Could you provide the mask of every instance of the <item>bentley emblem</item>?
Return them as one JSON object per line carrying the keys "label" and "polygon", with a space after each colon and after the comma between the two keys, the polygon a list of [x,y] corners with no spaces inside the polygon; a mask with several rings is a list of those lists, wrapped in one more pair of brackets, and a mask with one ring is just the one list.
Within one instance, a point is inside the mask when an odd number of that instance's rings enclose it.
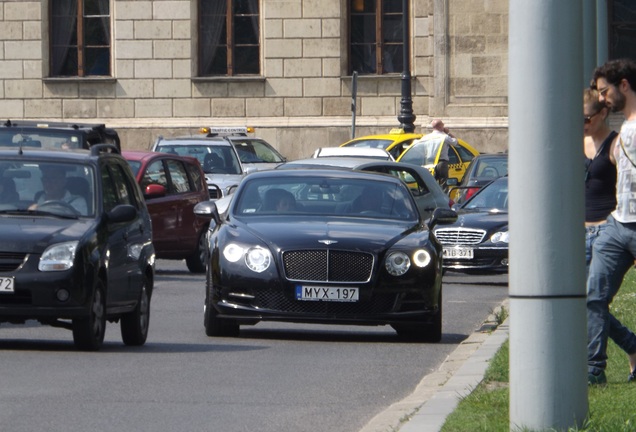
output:
{"label": "bentley emblem", "polygon": [[337,241],[335,240],[329,240],[325,239],[327,240],[317,240],[321,243],[326,244],[324,245],[329,245],[337,243]]}

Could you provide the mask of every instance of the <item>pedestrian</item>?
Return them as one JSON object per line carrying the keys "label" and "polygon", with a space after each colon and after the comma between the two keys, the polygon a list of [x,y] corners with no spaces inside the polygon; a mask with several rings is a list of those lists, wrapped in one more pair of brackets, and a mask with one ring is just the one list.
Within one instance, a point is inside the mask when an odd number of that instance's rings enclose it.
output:
{"label": "pedestrian", "polygon": [[587,285],[588,369],[588,384],[601,384],[606,382],[605,370],[607,362],[607,350],[608,336],[628,354],[630,370],[627,381],[636,381],[636,335],[611,314],[609,306],[621,286],[624,276],[633,264],[636,253],[636,208],[633,204],[632,190],[636,190],[636,62],[629,59],[619,59],[610,61],[595,69],[591,87],[598,91],[599,101],[604,104],[613,112],[622,112],[625,117],[614,153],[617,169],[616,208],[607,219],[607,225],[594,243]]}
{"label": "pedestrian", "polygon": [[609,108],[599,101],[599,96],[597,90],[587,89],[584,92],[584,152],[586,157],[585,172],[585,215],[586,237],[586,277],[589,272],[593,244],[600,233],[607,225],[607,218],[616,207],[616,162],[613,155],[617,141],[617,132],[610,129],[608,122]]}
{"label": "pedestrian", "polygon": [[449,131],[449,130],[440,119],[436,119],[431,122],[430,127],[434,130],[421,139],[426,140],[430,138],[441,140],[441,148],[438,161],[434,169],[434,177],[446,192],[449,169],[449,146],[457,145],[457,140]]}

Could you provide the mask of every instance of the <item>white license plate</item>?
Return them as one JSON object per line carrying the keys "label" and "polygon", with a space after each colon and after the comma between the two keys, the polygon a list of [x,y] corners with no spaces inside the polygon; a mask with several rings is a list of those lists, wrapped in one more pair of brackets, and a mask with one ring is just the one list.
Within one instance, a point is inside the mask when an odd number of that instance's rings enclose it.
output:
{"label": "white license plate", "polygon": [[451,248],[443,248],[443,258],[464,259],[473,259],[474,256],[472,248],[458,247]]}
{"label": "white license plate", "polygon": [[328,287],[308,286],[296,285],[296,299],[306,301],[324,301],[347,302],[357,302],[359,299],[359,288],[353,287]]}
{"label": "white license plate", "polygon": [[12,277],[0,277],[0,293],[14,293],[14,278]]}

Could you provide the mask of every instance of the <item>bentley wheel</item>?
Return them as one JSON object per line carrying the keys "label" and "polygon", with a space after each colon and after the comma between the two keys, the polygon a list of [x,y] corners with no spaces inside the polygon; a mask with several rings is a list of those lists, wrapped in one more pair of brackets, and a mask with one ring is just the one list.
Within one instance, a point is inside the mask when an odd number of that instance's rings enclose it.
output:
{"label": "bentley wheel", "polygon": [[212,286],[210,270],[208,269],[206,277],[206,296],[204,310],[204,324],[207,337],[208,336],[235,337],[239,335],[240,327],[236,321],[229,319],[223,319],[218,317],[218,312],[213,304],[212,297]]}
{"label": "bentley wheel", "polygon": [[190,256],[186,258],[186,264],[190,272],[195,273],[204,273],[206,269],[207,260],[208,254],[207,250],[208,246],[207,241],[207,230],[204,229],[199,238],[196,251]]}
{"label": "bentley wheel", "polygon": [[72,329],[74,342],[77,348],[88,351],[96,351],[100,349],[104,341],[106,322],[106,315],[104,289],[103,281],[100,280],[95,288],[92,298],[88,318],[73,319],[72,324]]}

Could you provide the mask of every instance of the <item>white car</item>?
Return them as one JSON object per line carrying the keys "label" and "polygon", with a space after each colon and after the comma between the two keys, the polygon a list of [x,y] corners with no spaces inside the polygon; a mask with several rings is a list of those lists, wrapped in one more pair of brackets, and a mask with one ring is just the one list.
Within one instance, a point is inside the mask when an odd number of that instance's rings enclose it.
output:
{"label": "white car", "polygon": [[313,153],[312,158],[333,157],[345,157],[366,158],[390,161],[394,161],[393,156],[385,150],[380,148],[360,147],[323,147],[318,149]]}

